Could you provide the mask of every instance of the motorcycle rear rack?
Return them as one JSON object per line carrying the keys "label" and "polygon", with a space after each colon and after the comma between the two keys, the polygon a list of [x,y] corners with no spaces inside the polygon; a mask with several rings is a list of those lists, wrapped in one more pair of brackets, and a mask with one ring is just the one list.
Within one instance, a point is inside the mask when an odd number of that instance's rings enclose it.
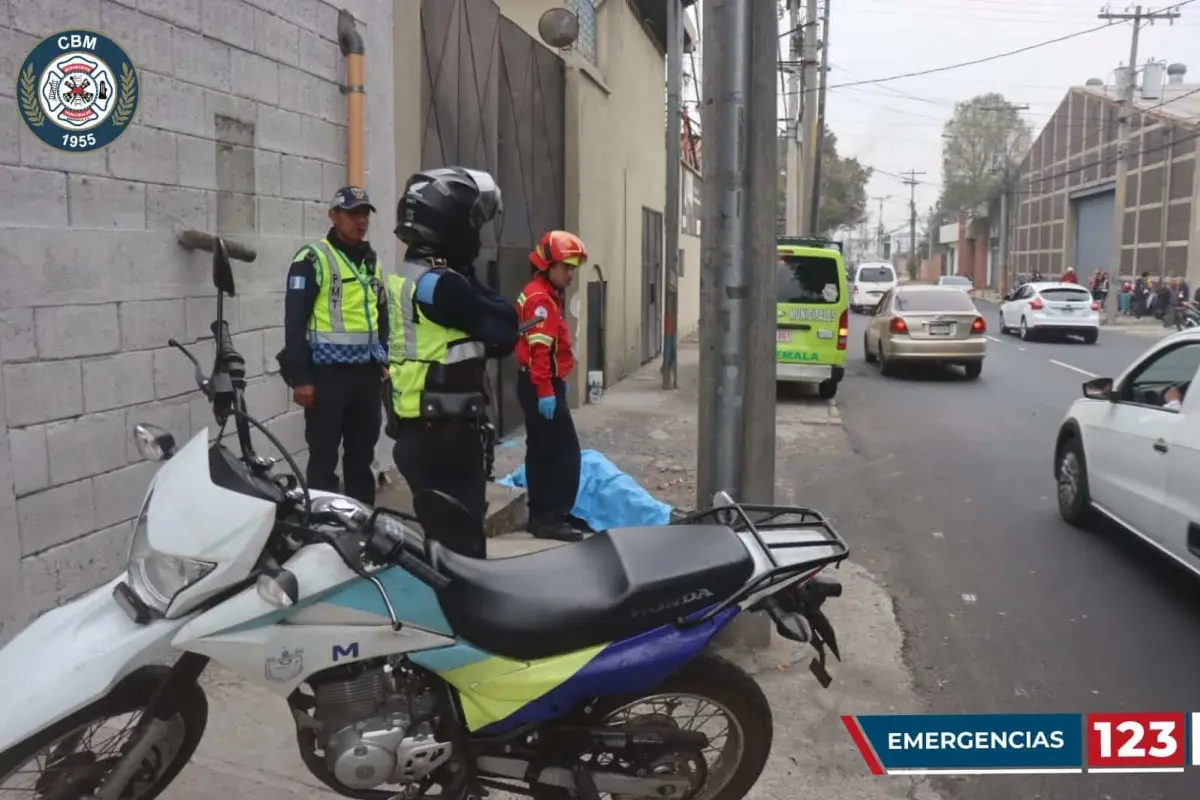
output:
{"label": "motorcycle rear rack", "polygon": [[[677,624],[687,627],[707,622],[755,592],[774,585],[846,560],[850,553],[850,547],[821,512],[806,507],[732,503],[686,514],[670,524],[675,525],[706,524],[722,524],[739,533],[751,533],[773,567],[768,572],[714,606],[679,620]],[[816,557],[804,557],[805,551],[820,548],[832,551]]]}

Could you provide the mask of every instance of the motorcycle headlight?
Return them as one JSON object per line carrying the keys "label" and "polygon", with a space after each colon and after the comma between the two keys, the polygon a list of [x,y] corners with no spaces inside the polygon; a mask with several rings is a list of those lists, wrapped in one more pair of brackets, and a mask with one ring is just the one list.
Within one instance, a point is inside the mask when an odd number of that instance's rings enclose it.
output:
{"label": "motorcycle headlight", "polygon": [[150,546],[148,532],[148,509],[153,491],[147,497],[137,521],[131,546],[128,564],[128,580],[130,588],[146,605],[160,614],[164,614],[177,594],[203,578],[216,567],[211,563],[159,553]]}

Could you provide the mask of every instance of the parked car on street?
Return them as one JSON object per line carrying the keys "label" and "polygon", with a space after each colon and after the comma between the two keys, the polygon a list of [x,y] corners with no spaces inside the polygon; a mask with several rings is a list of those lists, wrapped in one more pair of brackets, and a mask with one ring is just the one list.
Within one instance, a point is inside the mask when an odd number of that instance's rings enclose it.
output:
{"label": "parked car on street", "polygon": [[974,296],[974,286],[972,280],[966,276],[952,275],[943,275],[938,277],[935,285],[953,287],[965,292],[972,297]]}
{"label": "parked car on street", "polygon": [[899,283],[893,266],[886,262],[863,262],[855,268],[851,284],[850,310],[859,313],[875,308],[884,294]]}
{"label": "parked car on street", "polygon": [[968,377],[975,378],[981,374],[987,346],[986,324],[971,298],[958,288],[910,284],[896,287],[883,296],[864,334],[864,350],[866,361],[879,364],[882,375],[892,374],[901,365],[915,363],[958,365],[963,367]]}
{"label": "parked car on street", "polygon": [[1001,302],[999,317],[999,328],[1001,335],[1016,330],[1024,341],[1052,337],[1062,339],[1070,335],[1080,336],[1088,345],[1098,341],[1101,308],[1086,287],[1068,283],[1054,282],[1026,283],[1017,288]]}
{"label": "parked car on street", "polygon": [[1170,335],[1152,346],[1116,379],[1104,377],[1083,383],[1083,397],[1072,404],[1061,425],[1055,445],[1054,464],[1059,512],[1066,522],[1085,527],[1098,514],[1112,520],[1194,572],[1200,575],[1200,495],[1196,490],[1196,476],[1200,474],[1200,393],[1189,392],[1200,368],[1200,329],[1190,329]]}

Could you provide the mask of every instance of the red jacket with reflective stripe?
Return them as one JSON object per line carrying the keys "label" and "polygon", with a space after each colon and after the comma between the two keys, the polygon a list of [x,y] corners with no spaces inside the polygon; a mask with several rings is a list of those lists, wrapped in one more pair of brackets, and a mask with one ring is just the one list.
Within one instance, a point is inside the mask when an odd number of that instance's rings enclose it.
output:
{"label": "red jacket with reflective stripe", "polygon": [[535,319],[540,321],[524,332],[517,344],[515,353],[518,363],[528,370],[539,398],[553,396],[552,377],[565,378],[573,371],[574,359],[569,329],[565,316],[561,292],[540,273],[527,283],[517,300],[517,309],[520,325]]}

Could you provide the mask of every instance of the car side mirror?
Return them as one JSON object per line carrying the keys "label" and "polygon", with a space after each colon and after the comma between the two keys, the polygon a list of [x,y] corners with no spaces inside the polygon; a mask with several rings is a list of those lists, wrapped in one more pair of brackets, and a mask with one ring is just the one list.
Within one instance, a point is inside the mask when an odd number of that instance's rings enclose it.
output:
{"label": "car side mirror", "polygon": [[1098,400],[1106,400],[1111,401],[1115,399],[1113,391],[1113,379],[1101,377],[1083,383],[1083,393],[1086,398]]}
{"label": "car side mirror", "polygon": [[213,246],[212,279],[214,287],[220,292],[232,298],[235,294],[235,284],[228,252],[222,238],[216,237]]}

